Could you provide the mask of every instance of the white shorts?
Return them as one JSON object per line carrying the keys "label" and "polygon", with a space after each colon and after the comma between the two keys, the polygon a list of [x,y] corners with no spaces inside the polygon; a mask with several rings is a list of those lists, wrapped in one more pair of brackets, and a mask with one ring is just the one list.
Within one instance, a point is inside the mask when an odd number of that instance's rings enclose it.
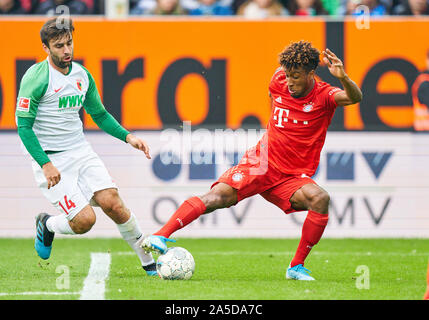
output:
{"label": "white shorts", "polygon": [[49,157],[54,166],[60,171],[61,179],[59,183],[49,189],[47,187],[47,181],[44,175],[42,168],[33,160],[32,166],[36,181],[44,196],[63,214],[65,214],[68,220],[72,220],[83,208],[89,204],[93,206],[97,206],[96,202],[92,199],[95,192],[110,188],[117,188],[106,168],[104,164],[89,144],[79,148],[52,154]]}

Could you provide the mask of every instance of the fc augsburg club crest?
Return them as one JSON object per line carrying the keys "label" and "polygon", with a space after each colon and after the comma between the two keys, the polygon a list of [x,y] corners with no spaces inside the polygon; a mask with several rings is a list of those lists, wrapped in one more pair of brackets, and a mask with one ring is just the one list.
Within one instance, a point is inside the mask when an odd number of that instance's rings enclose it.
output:
{"label": "fc augsburg club crest", "polygon": [[81,80],[76,80],[76,83],[79,90],[82,91],[82,84]]}

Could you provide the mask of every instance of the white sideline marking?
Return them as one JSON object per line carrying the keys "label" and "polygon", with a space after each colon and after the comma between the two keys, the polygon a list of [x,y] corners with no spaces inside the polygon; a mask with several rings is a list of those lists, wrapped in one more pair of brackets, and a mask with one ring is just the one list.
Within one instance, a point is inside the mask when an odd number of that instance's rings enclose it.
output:
{"label": "white sideline marking", "polygon": [[24,296],[39,295],[80,295],[80,300],[105,300],[105,281],[108,277],[110,269],[111,257],[109,253],[91,253],[91,262],[88,274],[84,281],[84,286],[81,292],[24,292],[10,293],[0,292],[0,296],[15,296],[20,295]]}
{"label": "white sideline marking", "polygon": [[91,263],[88,274],[84,282],[84,286],[81,293],[80,300],[105,300],[105,281],[108,277],[110,269],[111,257],[109,253],[91,253]]}
{"label": "white sideline marking", "polygon": [[30,295],[77,295],[81,293],[79,292],[21,292],[17,293],[0,293],[0,296],[20,295],[25,295],[23,296]]}
{"label": "white sideline marking", "polygon": [[[313,255],[341,255],[364,256],[429,256],[429,253],[419,252],[420,253],[414,252],[407,253],[399,252],[331,252],[315,251],[310,254]],[[253,251],[249,252],[245,251],[221,251],[223,252],[215,251],[209,252],[199,252],[198,255],[222,255],[226,256],[231,255],[271,255],[292,255],[296,253],[293,251],[279,251],[275,252],[263,251]],[[111,254],[120,255],[135,255],[135,253],[130,251],[125,251],[123,252],[116,252]]]}

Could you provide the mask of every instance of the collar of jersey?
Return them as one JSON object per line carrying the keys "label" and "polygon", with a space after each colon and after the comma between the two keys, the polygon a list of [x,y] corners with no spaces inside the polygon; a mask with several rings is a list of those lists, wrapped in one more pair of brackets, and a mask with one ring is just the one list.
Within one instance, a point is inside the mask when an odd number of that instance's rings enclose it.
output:
{"label": "collar of jersey", "polygon": [[71,62],[69,67],[69,71],[65,74],[67,76],[71,73],[72,69],[72,62]]}

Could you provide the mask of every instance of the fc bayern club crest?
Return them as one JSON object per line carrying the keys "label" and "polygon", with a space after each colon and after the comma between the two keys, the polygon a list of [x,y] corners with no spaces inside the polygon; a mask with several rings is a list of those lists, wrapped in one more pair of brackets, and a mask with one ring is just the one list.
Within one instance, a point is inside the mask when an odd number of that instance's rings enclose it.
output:
{"label": "fc bayern club crest", "polygon": [[240,172],[237,172],[232,175],[232,179],[234,182],[238,182],[242,180],[243,178],[243,173],[239,171]]}
{"label": "fc bayern club crest", "polygon": [[304,112],[309,112],[313,110],[314,106],[312,102],[304,104],[303,109]]}

